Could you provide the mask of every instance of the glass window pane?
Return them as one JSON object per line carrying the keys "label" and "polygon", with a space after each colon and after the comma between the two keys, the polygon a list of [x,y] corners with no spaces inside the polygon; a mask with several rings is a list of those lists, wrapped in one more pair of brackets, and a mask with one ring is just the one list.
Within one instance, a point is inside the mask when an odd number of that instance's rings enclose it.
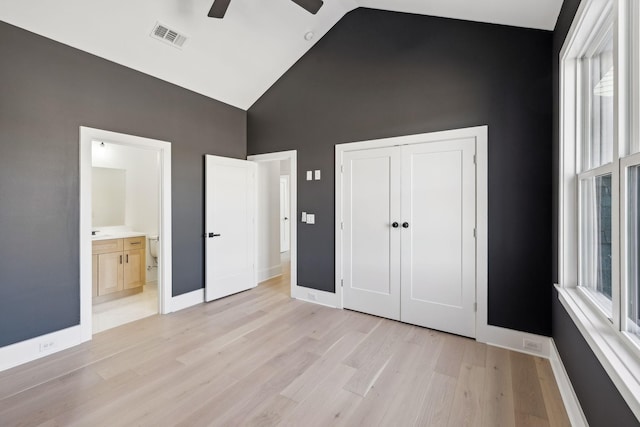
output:
{"label": "glass window pane", "polygon": [[628,298],[627,302],[628,316],[627,331],[640,337],[640,313],[638,308],[640,304],[639,280],[640,258],[640,218],[638,214],[640,211],[640,166],[630,167],[628,174],[627,215],[627,250]]}
{"label": "glass window pane", "polygon": [[588,131],[585,164],[585,169],[591,169],[613,161],[614,121],[614,68],[613,45],[613,33],[609,32],[592,55],[587,58],[583,63],[588,65],[589,94],[584,99],[589,99],[588,118]]}
{"label": "glass window pane", "polygon": [[581,216],[580,245],[581,249],[580,266],[580,286],[589,293],[599,306],[610,316],[612,315],[612,261],[611,257],[612,243],[611,174],[588,179],[581,181]]}

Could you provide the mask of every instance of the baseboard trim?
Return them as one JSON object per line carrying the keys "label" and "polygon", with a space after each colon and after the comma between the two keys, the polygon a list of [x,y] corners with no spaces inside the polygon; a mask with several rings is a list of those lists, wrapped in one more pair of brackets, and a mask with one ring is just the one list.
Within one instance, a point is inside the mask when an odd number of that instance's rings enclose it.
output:
{"label": "baseboard trim", "polygon": [[199,304],[204,302],[204,289],[200,289],[172,297],[171,304],[171,312],[176,312]]}
{"label": "baseboard trim", "polygon": [[[540,357],[549,358],[550,354],[551,338],[535,334],[489,325],[485,325],[477,331],[476,340],[490,345]],[[540,351],[530,348],[525,348],[524,343],[525,339],[540,345]]]}
{"label": "baseboard trim", "polygon": [[265,281],[280,275],[282,274],[282,266],[283,265],[279,264],[265,269],[259,270],[257,274],[258,278],[258,283]]}
{"label": "baseboard trim", "polygon": [[318,290],[297,285],[295,286],[293,298],[307,302],[321,305],[333,308],[338,308],[337,297],[335,293]]}
{"label": "baseboard trim", "polygon": [[588,427],[588,423],[572,385],[554,341],[551,338],[551,353],[549,359],[554,375],[557,384],[572,427]]}
{"label": "baseboard trim", "polygon": [[[58,352],[83,343],[82,336],[82,331],[80,325],[43,335],[23,341],[0,348],[0,372]],[[47,348],[41,350],[41,346]]]}

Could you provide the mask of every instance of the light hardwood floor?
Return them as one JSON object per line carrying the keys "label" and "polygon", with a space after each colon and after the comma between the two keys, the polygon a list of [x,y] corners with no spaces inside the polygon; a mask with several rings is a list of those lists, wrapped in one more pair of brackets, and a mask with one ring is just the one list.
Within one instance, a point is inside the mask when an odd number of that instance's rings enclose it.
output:
{"label": "light hardwood floor", "polygon": [[275,278],[250,291],[165,316],[153,316],[97,334],[91,342],[0,374],[0,426],[47,426],[203,426],[207,425],[366,426],[569,426],[569,422],[548,361],[486,345],[460,337],[346,310],[342,311],[289,299],[286,280]]}

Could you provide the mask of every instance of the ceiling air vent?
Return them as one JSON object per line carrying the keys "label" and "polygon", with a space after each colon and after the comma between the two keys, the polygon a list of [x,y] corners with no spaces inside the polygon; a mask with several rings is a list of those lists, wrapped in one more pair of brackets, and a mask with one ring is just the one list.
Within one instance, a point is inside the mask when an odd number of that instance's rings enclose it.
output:
{"label": "ceiling air vent", "polygon": [[180,48],[182,48],[187,40],[186,36],[176,31],[169,28],[163,24],[157,22],[150,36],[173,46]]}

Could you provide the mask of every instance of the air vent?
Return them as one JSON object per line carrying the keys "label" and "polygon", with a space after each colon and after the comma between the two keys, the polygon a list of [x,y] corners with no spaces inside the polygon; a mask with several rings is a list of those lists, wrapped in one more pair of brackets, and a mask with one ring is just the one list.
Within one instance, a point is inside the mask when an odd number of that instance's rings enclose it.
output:
{"label": "air vent", "polygon": [[155,27],[151,33],[151,37],[155,38],[173,46],[180,48],[182,48],[187,40],[186,36],[160,23],[156,23]]}

